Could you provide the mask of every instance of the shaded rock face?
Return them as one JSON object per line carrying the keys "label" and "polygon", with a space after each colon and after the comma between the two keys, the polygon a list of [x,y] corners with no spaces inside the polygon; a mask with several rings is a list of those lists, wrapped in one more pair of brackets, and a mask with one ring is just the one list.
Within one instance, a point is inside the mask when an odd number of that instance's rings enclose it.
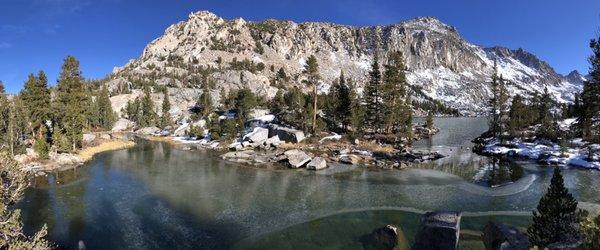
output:
{"label": "shaded rock face", "polygon": [[517,229],[513,227],[503,224],[498,224],[491,222],[485,226],[482,237],[487,250],[525,250],[530,249],[531,246],[527,235],[521,232]]}
{"label": "shaded rock face", "polygon": [[278,136],[279,140],[283,141],[287,143],[298,143],[304,140],[305,136],[303,131],[272,124],[268,127],[269,131],[268,136],[270,138],[274,136]]}
{"label": "shaded rock face", "polygon": [[[248,22],[242,19],[225,20],[210,12],[202,11],[190,14],[188,20],[170,26],[163,35],[147,45],[141,57],[115,69],[108,84],[111,90],[133,85],[129,79],[134,78],[150,79],[157,75],[157,84],[183,90],[200,89],[197,79],[205,74],[215,85],[215,90],[210,92],[214,103],[231,90],[249,88],[257,94],[271,99],[278,90],[298,86],[304,91],[311,91],[300,83],[304,76],[302,71],[308,57],[315,54],[319,63],[323,83],[332,83],[343,71],[346,76],[355,80],[359,88],[363,86],[375,54],[385,63],[387,53],[400,50],[404,55],[407,67],[407,79],[411,85],[415,100],[438,100],[449,106],[466,111],[482,111],[491,93],[489,84],[494,61],[498,62],[499,71],[509,82],[509,93],[527,96],[542,92],[547,86],[555,99],[562,102],[573,99],[573,91],[582,89],[576,77],[563,77],[534,55],[521,49],[513,50],[501,47],[485,48],[472,44],[463,39],[455,28],[431,17],[417,18],[385,26],[356,27],[326,23],[296,23],[289,21],[268,20],[263,22]],[[292,81],[279,86],[270,84],[279,68],[283,68]],[[173,115],[180,115],[182,108],[177,100],[186,101],[190,98],[176,96],[170,89],[169,94],[179,110],[172,110]],[[256,67],[233,67],[229,64],[236,58],[236,62],[246,61],[255,65],[262,64],[264,68]],[[124,98],[115,97],[113,102],[120,102],[122,107]],[[219,70],[206,71],[208,67]],[[113,107],[117,112],[122,109]]]}
{"label": "shaded rock face", "polygon": [[421,249],[425,250],[432,249],[458,249],[461,214],[457,212],[426,212],[421,219],[421,224],[412,249]]}

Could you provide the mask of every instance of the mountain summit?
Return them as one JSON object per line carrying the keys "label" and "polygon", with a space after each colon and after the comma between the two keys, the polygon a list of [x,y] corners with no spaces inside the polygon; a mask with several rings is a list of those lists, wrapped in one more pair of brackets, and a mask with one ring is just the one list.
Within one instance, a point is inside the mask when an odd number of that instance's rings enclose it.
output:
{"label": "mountain summit", "polygon": [[[513,50],[501,47],[484,48],[470,43],[461,37],[455,28],[431,17],[421,17],[386,26],[355,27],[351,26],[317,22],[297,23],[289,21],[269,20],[258,22],[250,22],[243,19],[225,20],[207,10],[189,14],[189,19],[170,26],[163,35],[147,45],[141,57],[131,61],[127,65],[115,69],[109,78],[109,85],[113,91],[126,85],[135,87],[138,81],[151,80],[158,84],[178,88],[198,89],[203,82],[210,82],[214,88],[213,99],[231,90],[246,87],[270,99],[280,89],[287,89],[294,86],[305,88],[301,82],[303,66],[310,55],[315,55],[318,60],[323,86],[333,82],[342,72],[359,86],[363,86],[375,54],[384,61],[389,51],[401,51],[405,56],[408,80],[415,100],[424,101],[439,101],[448,106],[468,113],[484,111],[490,92],[490,84],[494,61],[498,64],[499,73],[510,82],[507,87],[510,93],[531,96],[547,88],[557,102],[568,102],[573,100],[575,92],[581,90],[580,77],[563,76],[555,72],[552,67],[534,55],[522,49]],[[284,84],[274,81],[277,72],[281,67],[292,80]]]}

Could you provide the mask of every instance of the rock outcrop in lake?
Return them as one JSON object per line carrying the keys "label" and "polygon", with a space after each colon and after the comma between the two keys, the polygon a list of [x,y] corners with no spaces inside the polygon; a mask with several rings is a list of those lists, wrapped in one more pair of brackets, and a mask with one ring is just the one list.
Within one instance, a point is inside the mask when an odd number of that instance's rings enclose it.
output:
{"label": "rock outcrop in lake", "polygon": [[461,213],[455,212],[427,212],[422,217],[420,226],[413,245],[413,249],[458,249],[459,237],[460,229]]}

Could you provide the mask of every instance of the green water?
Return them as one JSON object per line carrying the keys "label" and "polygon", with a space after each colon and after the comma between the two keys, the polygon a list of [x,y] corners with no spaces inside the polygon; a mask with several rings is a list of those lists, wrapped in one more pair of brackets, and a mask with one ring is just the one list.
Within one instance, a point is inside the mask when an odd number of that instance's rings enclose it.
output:
{"label": "green water", "polygon": [[[367,248],[364,236],[376,228],[391,223],[400,225],[408,245],[412,241],[420,213],[431,210],[456,210],[465,212],[461,227],[475,231],[480,230],[488,220],[496,220],[523,227],[528,223],[530,213],[547,187],[551,176],[551,170],[530,163],[516,162],[521,172],[517,178],[496,178],[490,160],[471,153],[469,140],[485,129],[485,120],[474,118],[443,118],[435,121],[444,131],[430,140],[419,142],[414,145],[419,150],[439,151],[450,156],[432,164],[424,164],[405,170],[368,171],[360,166],[334,165],[324,171],[254,169],[224,162],[213,153],[204,151],[186,151],[161,143],[142,142],[134,148],[101,154],[84,167],[39,179],[35,186],[27,191],[24,201],[19,205],[23,210],[25,228],[29,233],[45,224],[49,225],[49,238],[64,249],[74,249],[80,240],[90,249],[166,249],[295,248]],[[567,169],[564,173],[566,185],[587,209],[597,209],[600,199],[599,172]]]}

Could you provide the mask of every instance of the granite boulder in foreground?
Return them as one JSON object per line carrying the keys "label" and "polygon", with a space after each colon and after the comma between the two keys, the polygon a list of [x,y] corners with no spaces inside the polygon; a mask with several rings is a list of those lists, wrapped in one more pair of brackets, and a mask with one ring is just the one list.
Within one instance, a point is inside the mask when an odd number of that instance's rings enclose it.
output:
{"label": "granite boulder in foreground", "polygon": [[426,250],[433,249],[439,250],[454,249],[458,249],[461,216],[461,212],[437,211],[435,212],[428,212],[423,215],[421,219],[421,223],[412,249]]}

